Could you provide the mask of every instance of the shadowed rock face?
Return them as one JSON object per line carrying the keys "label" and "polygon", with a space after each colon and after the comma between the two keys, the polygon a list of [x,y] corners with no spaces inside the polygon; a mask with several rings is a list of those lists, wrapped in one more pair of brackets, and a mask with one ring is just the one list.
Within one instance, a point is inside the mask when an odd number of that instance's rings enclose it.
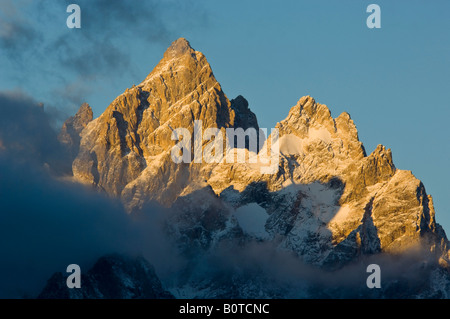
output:
{"label": "shadowed rock face", "polygon": [[56,273],[48,280],[47,284],[38,297],[40,299],[170,299],[174,297],[162,288],[161,282],[156,275],[152,266],[144,258],[140,257],[134,259],[116,255],[108,255],[99,259],[89,271],[81,276],[81,288],[75,288],[69,289],[66,284],[66,277],[60,272]]}
{"label": "shadowed rock face", "polygon": [[87,125],[93,118],[93,113],[91,108],[88,103],[83,103],[76,114],[65,121],[61,129],[60,133],[58,137],[59,141],[66,147],[69,153],[73,160],[78,154],[81,140],[81,133]]}
{"label": "shadowed rock face", "polygon": [[310,264],[329,269],[336,269],[365,255],[384,253],[398,254],[414,249],[423,249],[432,254],[442,267],[447,267],[448,261],[447,237],[441,227],[437,224],[431,196],[427,195],[424,185],[409,171],[397,169],[394,164],[391,150],[380,145],[368,156],[358,136],[358,131],[349,114],[344,112],[334,119],[328,107],[316,102],[311,96],[303,96],[291,109],[286,118],[276,125],[280,138],[279,171],[275,174],[261,174],[258,164],[209,164],[203,163],[175,164],[170,157],[170,150],[176,142],[170,138],[175,128],[185,127],[193,134],[195,120],[202,120],[203,128],[218,127],[223,133],[226,128],[259,128],[255,114],[248,107],[248,102],[241,95],[229,101],[214,76],[211,67],[202,53],[194,50],[185,39],[180,38],[168,48],[160,62],[142,83],[127,90],[115,99],[100,117],[91,121],[87,110],[82,111],[65,125],[63,140],[76,141],[76,136],[82,136],[78,154],[73,163],[73,174],[78,181],[93,184],[111,194],[120,197],[129,211],[137,211],[148,201],[155,200],[166,206],[174,206],[180,212],[171,217],[172,234],[182,234],[181,240],[188,250],[190,244],[204,251],[212,250],[223,239],[241,240],[250,237],[233,217],[233,211],[254,202],[267,212],[268,217],[264,228],[268,235],[263,240],[276,243],[278,247],[292,252]]}

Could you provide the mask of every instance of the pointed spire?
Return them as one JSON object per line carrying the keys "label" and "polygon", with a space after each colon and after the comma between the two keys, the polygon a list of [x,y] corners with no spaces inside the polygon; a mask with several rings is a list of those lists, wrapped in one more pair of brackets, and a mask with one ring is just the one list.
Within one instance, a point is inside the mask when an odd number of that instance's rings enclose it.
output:
{"label": "pointed spire", "polygon": [[176,40],[171,44],[171,45],[166,51],[164,54],[165,59],[166,58],[170,58],[183,55],[183,54],[187,53],[187,52],[192,54],[196,51],[191,47],[189,42],[184,38],[180,38]]}

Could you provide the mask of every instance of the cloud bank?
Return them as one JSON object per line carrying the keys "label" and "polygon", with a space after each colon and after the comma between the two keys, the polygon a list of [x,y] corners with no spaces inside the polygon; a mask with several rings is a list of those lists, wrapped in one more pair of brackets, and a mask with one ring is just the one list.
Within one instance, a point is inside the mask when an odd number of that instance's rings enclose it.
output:
{"label": "cloud bank", "polygon": [[[35,297],[45,284],[46,280],[56,271],[65,271],[65,267],[72,263],[78,264],[85,270],[101,256],[108,253],[139,254],[154,262],[155,266],[161,268],[160,263],[173,264],[176,268],[176,256],[171,254],[170,244],[160,230],[162,210],[155,206],[151,207],[147,213],[135,218],[126,214],[120,202],[85,186],[75,184],[62,178],[67,172],[53,167],[67,167],[63,151],[59,144],[55,133],[50,125],[51,119],[37,103],[23,94],[17,93],[0,93],[0,259],[0,298]],[[165,267],[166,271],[170,271],[171,267]]]}
{"label": "cloud bank", "polygon": [[[4,66],[0,60],[0,67],[10,71],[6,74],[11,82],[22,88],[26,85],[29,92],[38,88],[45,91],[46,103],[55,107],[73,109],[83,103],[93,92],[102,90],[121,74],[136,76],[140,68],[139,62],[134,60],[140,57],[139,51],[146,51],[153,46],[167,47],[172,41],[180,36],[179,30],[187,30],[208,25],[208,17],[195,0],[178,0],[162,1],[154,0],[134,2],[123,0],[114,1],[102,0],[80,0],[76,2],[81,8],[81,29],[68,29],[65,22],[70,13],[66,13],[67,6],[74,2],[65,0],[54,2],[21,0],[17,1],[5,0],[0,3],[0,56],[4,57]],[[46,82],[46,88],[41,88],[41,82]]]}

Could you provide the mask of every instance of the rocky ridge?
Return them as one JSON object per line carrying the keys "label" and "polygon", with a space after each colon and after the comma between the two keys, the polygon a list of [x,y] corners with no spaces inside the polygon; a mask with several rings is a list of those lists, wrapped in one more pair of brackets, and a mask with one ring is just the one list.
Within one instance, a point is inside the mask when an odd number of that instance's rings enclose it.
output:
{"label": "rocky ridge", "polygon": [[78,155],[80,142],[81,142],[81,133],[87,125],[87,124],[93,120],[93,113],[91,108],[88,103],[83,103],[75,115],[69,118],[64,122],[59,135],[58,134],[58,139],[66,148],[72,159],[72,160]]}
{"label": "rocky ridge", "polygon": [[[194,50],[185,39],[180,38],[170,46],[159,63],[143,82],[127,90],[115,99],[99,118],[80,122],[86,127],[75,132],[81,136],[78,154],[73,163],[73,175],[78,181],[94,185],[112,195],[120,197],[130,212],[137,212],[148,202],[154,200],[177,211],[170,219],[168,229],[186,251],[192,252],[194,246],[202,251],[212,251],[223,240],[245,241],[250,239],[275,243],[278,249],[292,252],[308,264],[331,270],[338,269],[362,257],[382,253],[401,254],[414,250],[422,250],[444,270],[448,267],[448,242],[444,231],[436,221],[432,198],[426,192],[424,185],[411,172],[395,168],[391,150],[379,145],[371,154],[367,155],[351,116],[345,112],[333,119],[327,106],[317,103],[311,96],[304,96],[290,110],[287,117],[277,124],[280,149],[278,171],[274,174],[261,174],[260,164],[208,163],[174,163],[170,156],[170,150],[176,142],[171,139],[172,130],[179,127],[187,128],[193,134],[195,120],[202,120],[203,128],[216,127],[223,132],[228,128],[259,128],[255,114],[248,107],[248,103],[241,95],[230,101],[213,75],[211,67],[202,53]],[[236,212],[250,204],[265,212],[262,236],[249,233],[237,218]],[[71,135],[67,131],[73,121],[64,127],[62,136]],[[245,148],[246,156],[255,156]]]}

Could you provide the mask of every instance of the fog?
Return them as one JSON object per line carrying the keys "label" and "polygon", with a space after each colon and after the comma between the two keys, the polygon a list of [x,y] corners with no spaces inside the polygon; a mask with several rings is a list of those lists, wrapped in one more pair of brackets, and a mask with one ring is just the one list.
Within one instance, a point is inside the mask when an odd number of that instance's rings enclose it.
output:
{"label": "fog", "polygon": [[[126,214],[120,201],[97,191],[92,188],[71,182],[67,170],[70,165],[57,140],[57,136],[50,124],[52,120],[36,102],[19,92],[0,93],[0,249],[1,253],[0,274],[0,298],[35,297],[52,273],[65,270],[68,264],[75,263],[86,269],[101,256],[108,253],[140,254],[153,262],[158,268],[161,263],[169,264],[172,260],[169,240],[162,239],[161,224],[162,209],[155,205],[149,206],[148,211],[133,218]],[[165,272],[169,271],[172,267],[165,267]]]}

